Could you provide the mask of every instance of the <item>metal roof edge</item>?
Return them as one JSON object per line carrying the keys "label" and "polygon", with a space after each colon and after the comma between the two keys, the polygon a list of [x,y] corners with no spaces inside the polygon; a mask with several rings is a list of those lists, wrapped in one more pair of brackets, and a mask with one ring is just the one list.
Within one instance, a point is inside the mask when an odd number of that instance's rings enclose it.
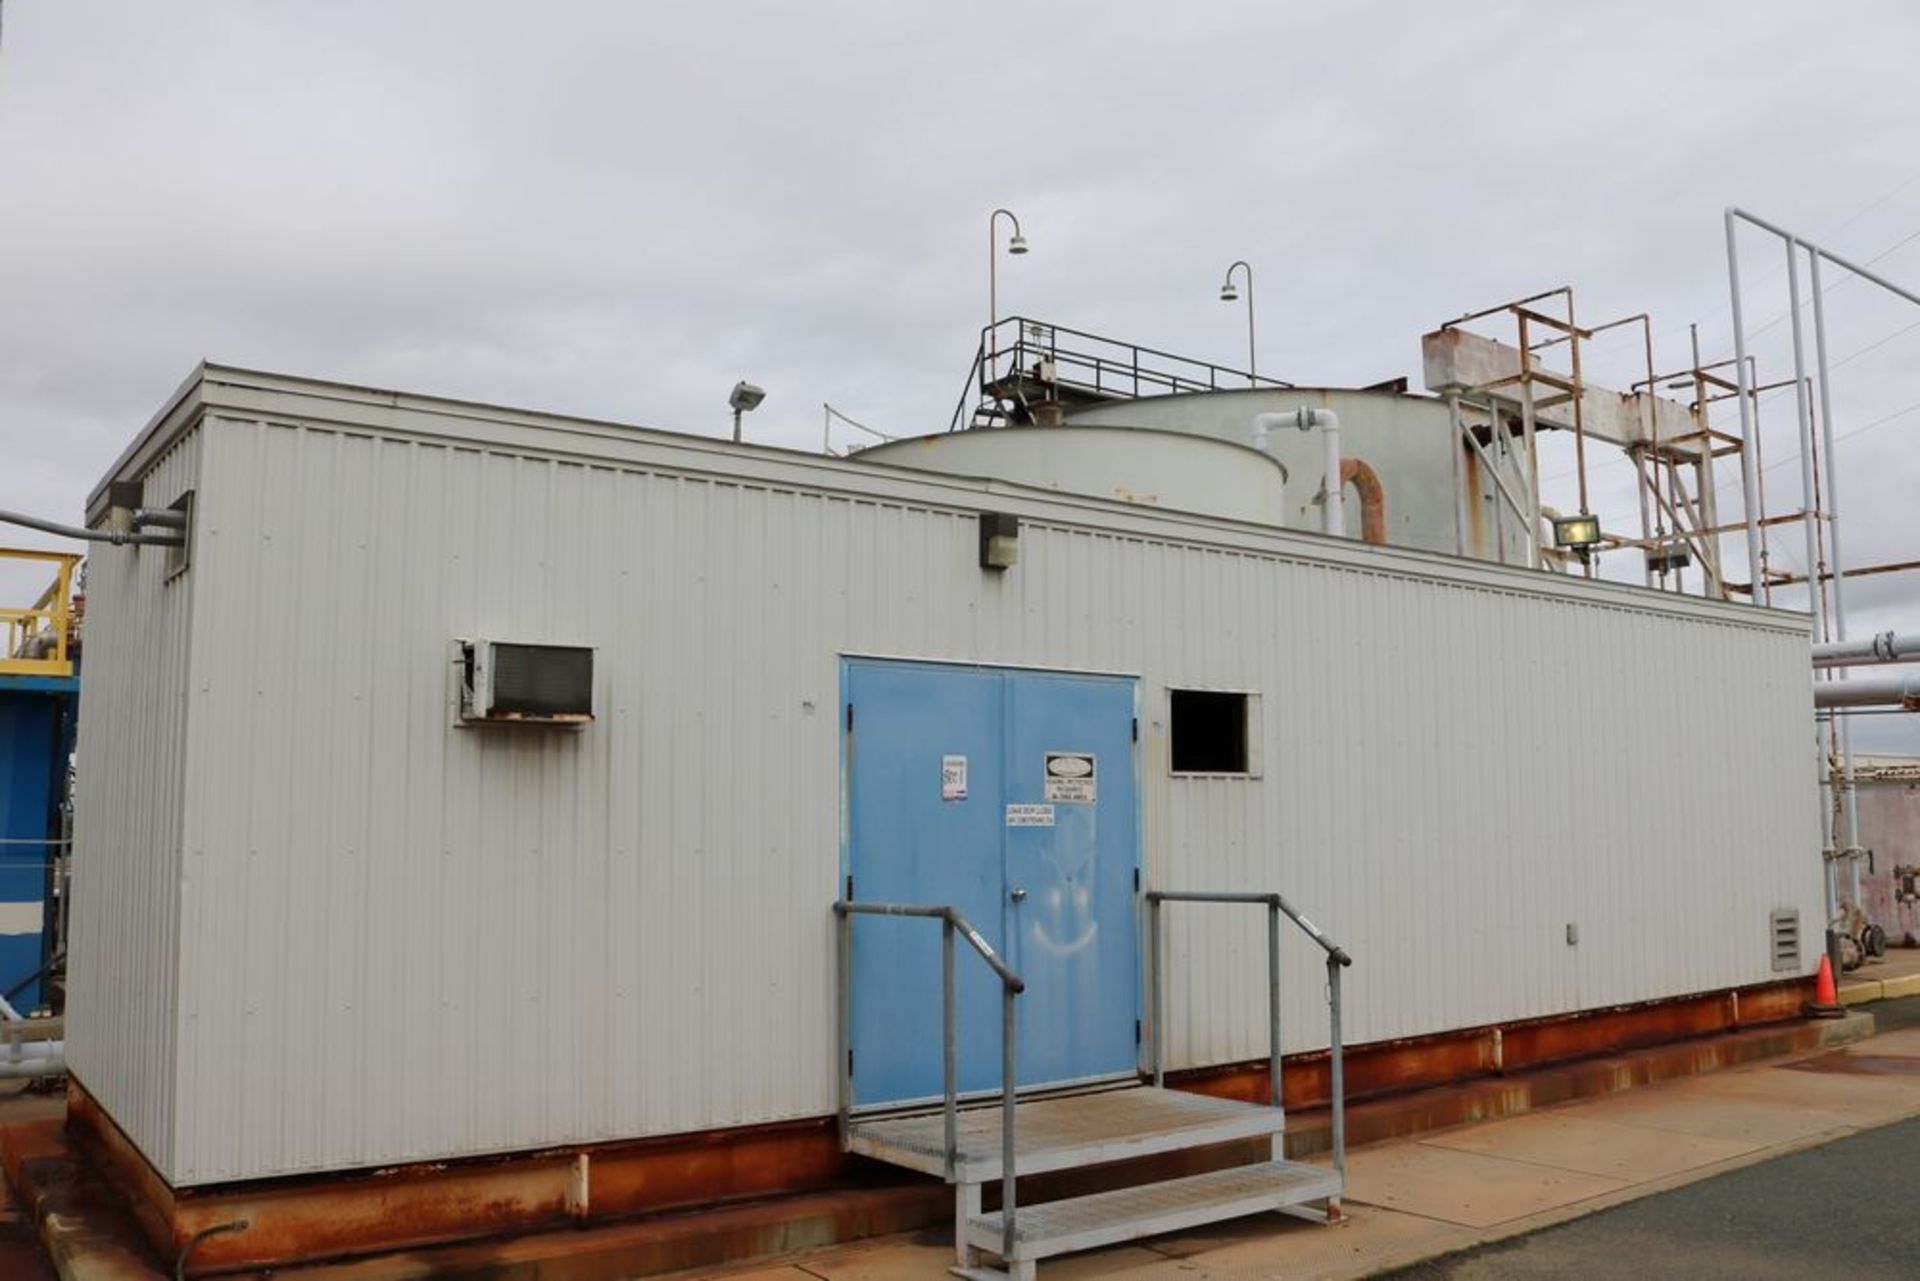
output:
{"label": "metal roof edge", "polygon": [[[750,484],[806,488],[877,500],[913,501],[954,510],[977,511],[990,499],[1029,519],[1318,562],[1349,570],[1455,582],[1490,590],[1808,635],[1808,615],[1772,608],[1665,592],[1630,583],[1568,576],[1406,547],[1370,545],[1313,531],[1262,525],[1055,491],[998,479],[959,477],[900,465],[830,457],[796,449],[734,442],[716,437],[204,363],[122,460],[156,448],[183,427],[168,418],[191,400],[202,415],[227,414],[245,420],[297,420],[352,431],[430,438],[471,448],[553,454],[606,465],[677,470]],[[503,439],[502,430],[550,433],[552,443]]]}
{"label": "metal roof edge", "polygon": [[193,424],[197,417],[199,393],[211,365],[202,359],[116,459],[86,498],[83,523],[91,527],[104,515],[106,491],[110,483],[145,468]]}

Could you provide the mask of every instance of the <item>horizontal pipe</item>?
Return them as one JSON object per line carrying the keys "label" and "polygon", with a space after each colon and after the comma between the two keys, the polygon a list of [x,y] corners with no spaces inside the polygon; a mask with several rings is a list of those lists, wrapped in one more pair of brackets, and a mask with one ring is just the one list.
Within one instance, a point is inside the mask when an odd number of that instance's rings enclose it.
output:
{"label": "horizontal pipe", "polygon": [[1813,664],[1816,668],[1862,666],[1920,660],[1920,634],[1899,634],[1887,630],[1867,638],[1816,644],[1812,648]]}
{"label": "horizontal pipe", "polygon": [[1758,228],[1790,242],[1796,242],[1803,248],[1846,270],[1871,282],[1909,302],[1920,305],[1920,296],[1861,265],[1856,264],[1800,236],[1736,206],[1730,206],[1727,210],[1728,217],[1741,219]]}
{"label": "horizontal pipe", "polygon": [[110,530],[93,530],[61,524],[25,514],[0,509],[0,523],[7,523],[78,541],[107,543],[114,545],[125,544],[179,546],[185,541],[179,536]]}
{"label": "horizontal pipe", "polygon": [[1856,679],[1819,681],[1813,684],[1816,709],[1855,707],[1892,706],[1911,711],[1920,711],[1920,674],[1897,673]]}
{"label": "horizontal pipe", "polygon": [[136,527],[154,526],[178,530],[183,530],[187,527],[188,519],[186,511],[174,509],[155,509],[141,508],[134,511],[133,522]]}
{"label": "horizontal pipe", "polygon": [[42,1077],[64,1074],[67,1070],[64,1060],[64,1041],[26,1042],[0,1052],[0,1079]]}

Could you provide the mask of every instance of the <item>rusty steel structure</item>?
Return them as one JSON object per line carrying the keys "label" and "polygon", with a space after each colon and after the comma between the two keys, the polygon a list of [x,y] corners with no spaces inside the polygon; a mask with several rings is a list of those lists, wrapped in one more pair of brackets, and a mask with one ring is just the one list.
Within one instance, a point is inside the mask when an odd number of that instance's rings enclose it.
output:
{"label": "rusty steel structure", "polygon": [[[1720,537],[1744,522],[1723,523],[1713,480],[1717,461],[1744,452],[1745,440],[1711,425],[1709,409],[1720,390],[1733,391],[1719,364],[1702,364],[1696,339],[1692,364],[1679,372],[1659,373],[1656,367],[1651,317],[1643,312],[1590,325],[1579,322],[1573,288],[1564,286],[1455,317],[1422,339],[1428,387],[1445,397],[1460,445],[1458,465],[1473,469],[1459,479],[1463,497],[1461,548],[1468,548],[1471,498],[1484,478],[1500,501],[1498,556],[1506,560],[1511,542],[1522,563],[1535,568],[1574,570],[1594,578],[1602,554],[1632,548],[1642,552],[1644,584],[1671,592],[1687,591],[1683,570],[1698,567],[1698,594],[1727,599],[1747,592],[1725,576]],[[1549,523],[1558,514],[1543,501],[1538,437],[1547,430],[1568,431],[1573,439],[1577,515],[1600,520],[1599,541],[1577,547],[1556,546]],[[1609,514],[1595,512],[1589,470],[1591,444],[1615,446],[1635,465],[1639,536],[1622,531]],[[1639,329],[1644,373],[1624,393],[1604,388],[1587,377],[1585,346],[1602,333],[1631,327]],[[1510,324],[1512,337],[1489,338],[1465,326],[1488,321]],[[1677,386],[1693,390],[1693,400],[1685,404],[1657,393]]]}

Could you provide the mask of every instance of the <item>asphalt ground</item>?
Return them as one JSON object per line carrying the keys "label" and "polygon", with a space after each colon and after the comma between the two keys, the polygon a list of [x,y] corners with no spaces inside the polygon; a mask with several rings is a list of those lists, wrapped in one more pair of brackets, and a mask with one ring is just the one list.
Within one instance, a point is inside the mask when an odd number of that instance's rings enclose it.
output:
{"label": "asphalt ground", "polygon": [[[1854,1281],[1920,1277],[1920,1118],[1912,1118],[1793,1153],[1507,1241],[1439,1258],[1389,1275],[1408,1281],[1443,1278],[1470,1281],[1533,1277],[1741,1279],[1833,1277]],[[1920,1025],[1920,997],[1872,1005],[1880,1033]]]}

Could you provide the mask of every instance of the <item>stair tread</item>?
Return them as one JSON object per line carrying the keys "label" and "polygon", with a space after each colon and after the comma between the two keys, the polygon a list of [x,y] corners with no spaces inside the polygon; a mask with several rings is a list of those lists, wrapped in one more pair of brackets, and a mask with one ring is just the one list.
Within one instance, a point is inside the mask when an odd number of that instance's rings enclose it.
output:
{"label": "stair tread", "polygon": [[[1016,1110],[1016,1152],[1018,1173],[1025,1175],[1284,1132],[1284,1115],[1277,1109],[1172,1090],[1140,1086],[1020,1102]],[[942,1115],[937,1113],[859,1121],[851,1128],[850,1150],[930,1174],[943,1172],[944,1132]],[[957,1172],[963,1182],[980,1181],[999,1177],[1002,1114],[997,1103],[963,1109],[958,1117]]]}
{"label": "stair tread", "polygon": [[[1019,1245],[1055,1248],[1015,1251],[1022,1257],[1083,1248],[1175,1230],[1192,1225],[1339,1194],[1339,1177],[1331,1170],[1303,1163],[1276,1160],[1084,1196],[1015,1207],[1015,1240]],[[981,1246],[1000,1239],[1002,1216],[996,1210],[971,1217],[969,1235]]]}

